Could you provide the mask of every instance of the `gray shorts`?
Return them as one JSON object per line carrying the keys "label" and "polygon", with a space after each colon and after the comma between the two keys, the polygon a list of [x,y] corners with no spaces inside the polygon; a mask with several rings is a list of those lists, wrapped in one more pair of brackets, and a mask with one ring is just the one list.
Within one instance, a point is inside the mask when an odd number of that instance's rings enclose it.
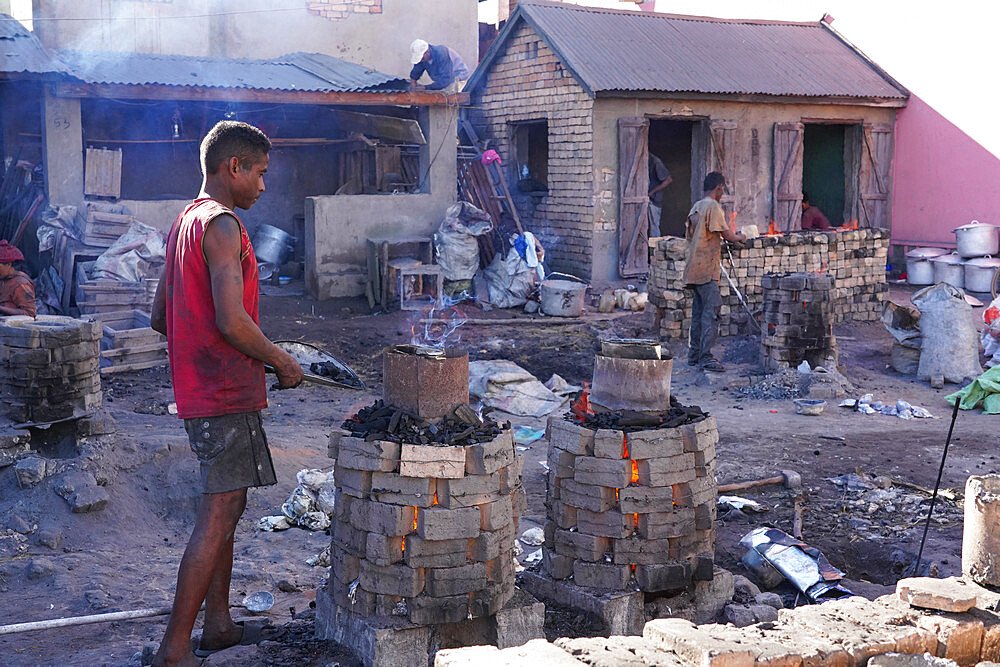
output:
{"label": "gray shorts", "polygon": [[228,492],[240,489],[276,484],[276,477],[261,419],[260,411],[210,417],[194,418],[184,420],[191,448],[199,460],[203,492],[207,494]]}

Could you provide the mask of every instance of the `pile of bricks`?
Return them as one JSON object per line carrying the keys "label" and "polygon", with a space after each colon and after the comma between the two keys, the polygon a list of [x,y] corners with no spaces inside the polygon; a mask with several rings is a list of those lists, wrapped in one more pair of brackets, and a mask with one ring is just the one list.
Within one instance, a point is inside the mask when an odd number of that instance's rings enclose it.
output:
{"label": "pile of bricks", "polygon": [[615,591],[630,588],[633,575],[638,589],[650,593],[684,588],[694,580],[710,580],[713,576],[716,485],[714,477],[715,445],[719,439],[714,417],[675,428],[629,432],[607,429],[592,430],[554,415],[548,419],[548,444],[547,517],[543,555],[544,570],[556,580],[572,578],[576,585],[591,589]]}
{"label": "pile of bricks", "polygon": [[383,10],[383,0],[306,0],[306,9],[311,13],[332,20],[342,20],[353,14],[381,14]]}
{"label": "pile of bricks", "polygon": [[332,568],[326,592],[336,607],[356,616],[422,625],[450,623],[495,614],[514,594],[513,553],[518,521],[527,503],[521,480],[523,455],[516,455],[511,430],[506,430],[489,443],[464,446],[413,445],[335,435],[331,439],[331,455],[337,459],[334,474],[337,488],[330,557]]}
{"label": "pile of bricks", "polygon": [[26,316],[7,317],[0,321],[0,365],[4,369],[0,384],[0,413],[14,422],[47,422],[83,416],[101,407],[102,397],[99,364],[99,344],[103,333],[100,323],[84,321],[62,316],[40,315],[37,319]]}
{"label": "pile of bricks", "polygon": [[771,370],[798,366],[804,359],[813,367],[821,365],[830,368],[836,368],[837,356],[835,339],[833,333],[833,318],[831,296],[834,286],[834,279],[827,274],[790,273],[765,275],[762,281],[764,304],[763,324],[761,338],[761,362],[764,369]]}
{"label": "pile of bricks", "polygon": [[[827,273],[835,280],[831,294],[833,324],[849,321],[876,321],[880,316],[888,290],[884,274],[890,236],[887,231],[876,229],[863,229],[854,231],[794,232],[781,236],[756,238],[748,241],[743,248],[732,248],[733,266],[724,248],[721,260],[754,314],[761,310],[763,295],[762,279],[766,274],[798,271]],[[657,309],[661,338],[685,338],[689,329],[693,293],[684,286],[683,280],[687,243],[683,238],[667,237],[660,240],[651,252],[649,300]],[[724,275],[720,281],[723,304],[720,313],[720,335],[726,336],[757,331]]]}
{"label": "pile of bricks", "polygon": [[[658,619],[646,623],[641,636],[623,636],[557,639],[552,644],[538,639],[516,649],[498,650],[492,646],[440,651],[436,656],[435,667],[463,667],[476,665],[543,664],[551,666],[610,665],[655,665],[663,667],[752,667],[756,665],[865,665],[872,667],[966,667],[1000,661],[1000,614],[996,610],[1000,594],[961,580],[900,580],[896,593],[872,601],[857,596],[779,611],[777,621],[739,628],[732,625],[697,625],[680,618]],[[903,588],[915,585],[929,592],[916,599]],[[944,591],[934,592],[943,585],[949,588],[962,587],[966,591],[959,597]]]}

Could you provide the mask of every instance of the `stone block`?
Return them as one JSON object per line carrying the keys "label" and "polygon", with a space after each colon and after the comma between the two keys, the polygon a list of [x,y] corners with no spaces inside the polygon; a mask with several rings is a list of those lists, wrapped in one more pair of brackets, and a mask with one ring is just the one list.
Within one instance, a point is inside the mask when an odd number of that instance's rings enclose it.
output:
{"label": "stone block", "polygon": [[423,569],[412,568],[404,564],[395,564],[385,567],[378,566],[366,560],[362,560],[360,571],[360,586],[364,589],[373,593],[379,594],[400,596],[410,598],[415,597],[423,591],[425,582]]}
{"label": "stone block", "polygon": [[643,594],[638,591],[604,593],[578,586],[571,581],[558,581],[531,571],[524,571],[520,586],[536,598],[585,613],[597,618],[602,622],[605,632],[612,635],[640,635],[643,627]]}
{"label": "stone block", "polygon": [[729,641],[717,639],[709,632],[684,619],[655,619],[644,626],[642,636],[664,649],[671,651],[684,661],[699,667],[752,667],[755,659],[754,652],[747,646]]}
{"label": "stone block", "polygon": [[338,488],[344,493],[357,498],[368,498],[371,492],[373,475],[371,471],[366,471],[353,469],[343,466],[338,462],[335,468],[334,475],[335,482]]}
{"label": "stone block", "polygon": [[356,529],[349,521],[341,520],[337,520],[332,523],[332,533],[333,543],[341,548],[348,553],[361,558],[365,557],[367,549],[367,531]]}
{"label": "stone block", "polygon": [[38,484],[45,478],[47,466],[45,460],[36,456],[29,456],[19,460],[14,466],[14,470],[18,485],[22,489],[26,489],[34,486]]}
{"label": "stone block", "polygon": [[691,566],[685,562],[673,562],[653,565],[636,565],[635,576],[640,589],[647,592],[658,592],[682,589],[689,585],[691,578]]}
{"label": "stone block", "polygon": [[396,473],[372,472],[370,480],[370,491],[369,495],[372,500],[384,503],[414,507],[429,507],[433,504],[436,487],[434,478],[409,477]]}
{"label": "stone block", "polygon": [[425,569],[424,574],[426,579],[425,588],[426,593],[433,597],[448,597],[466,594],[485,588],[486,584],[486,567],[484,563],[480,562],[456,567],[434,567]]}
{"label": "stone block", "polygon": [[571,479],[566,479],[559,482],[560,493],[559,498],[562,502],[577,508],[597,512],[606,511],[616,506],[617,502],[614,488],[583,484]]}
{"label": "stone block", "polygon": [[513,552],[514,529],[513,524],[499,530],[481,532],[477,538],[473,540],[470,549],[470,556],[473,561],[484,562],[492,560],[502,555],[509,554]]}
{"label": "stone block", "polygon": [[403,537],[389,537],[377,532],[372,532],[367,535],[366,546],[366,558],[377,565],[385,567],[403,560]]}
{"label": "stone block", "polygon": [[515,589],[513,577],[506,580],[490,583],[485,589],[473,592],[470,596],[470,612],[473,618],[492,616],[508,602],[514,594]]}
{"label": "stone block", "polygon": [[673,429],[661,429],[645,431],[640,431],[628,434],[628,444],[629,458],[640,460],[681,455],[685,452],[683,434],[679,428]]}
{"label": "stone block", "polygon": [[676,456],[638,461],[639,484],[643,486],[661,487],[670,486],[695,480],[694,457],[690,452]]}
{"label": "stone block", "polygon": [[73,513],[86,513],[100,511],[106,507],[110,499],[109,495],[104,487],[93,485],[95,486],[86,486],[78,489],[71,495],[66,498]]}
{"label": "stone block", "polygon": [[413,445],[403,444],[401,448],[399,463],[399,472],[401,476],[412,477],[421,477],[441,479],[459,479],[465,476],[466,458],[466,448],[453,446]]}
{"label": "stone block", "polygon": [[379,502],[357,499],[351,503],[350,512],[350,523],[355,529],[381,533],[382,535],[400,537],[413,531],[414,514],[415,508],[408,506],[392,505]]}
{"label": "stone block", "polygon": [[513,521],[513,511],[511,499],[507,497],[491,503],[487,503],[479,506],[481,520],[480,525],[481,530],[490,531],[501,529]]}
{"label": "stone block", "polygon": [[727,624],[733,625],[737,628],[741,628],[749,626],[755,622],[755,618],[750,606],[741,604],[726,604],[723,613],[722,620]]}
{"label": "stone block", "polygon": [[551,415],[547,421],[547,439],[551,445],[565,450],[573,454],[593,456],[594,436],[594,431],[577,424],[567,421],[560,415]]}
{"label": "stone block", "polygon": [[407,605],[408,615],[412,623],[423,625],[435,625],[445,623],[454,623],[467,619],[469,614],[470,599],[467,593],[444,597],[433,597],[424,595],[408,600]]}
{"label": "stone block", "polygon": [[551,520],[555,522],[558,527],[564,529],[576,528],[579,509],[558,500],[551,500],[548,515]]}
{"label": "stone block", "polygon": [[623,431],[608,429],[597,429],[594,434],[594,446],[593,444],[594,457],[620,460],[624,458],[625,444],[625,435]]}
{"label": "stone block", "polygon": [[670,541],[666,539],[656,540],[650,540],[633,537],[614,540],[613,551],[613,561],[618,564],[653,565],[661,564],[671,560]]}
{"label": "stone block", "polygon": [[341,466],[355,470],[390,472],[395,471],[398,466],[400,457],[400,444],[386,441],[375,441],[367,442],[362,439],[354,437],[341,438],[339,447],[337,467]]}
{"label": "stone block", "polygon": [[347,648],[364,664],[376,667],[427,667],[429,660],[430,628],[426,626],[415,626],[398,619],[378,619],[382,622],[378,625],[375,619],[357,615],[337,606],[326,596],[317,596],[316,637],[323,640],[331,640]]}
{"label": "stone block", "polygon": [[577,512],[577,528],[580,533],[612,538],[620,538],[629,536],[636,530],[635,515],[622,513],[614,510],[603,512],[591,512],[580,508]]}
{"label": "stone block", "polygon": [[657,512],[638,515],[637,527],[638,533],[642,538],[655,540],[679,537],[691,534],[695,531],[695,523],[694,512],[689,508],[679,508],[674,512]]}
{"label": "stone block", "polygon": [[338,456],[340,443],[344,437],[350,437],[350,432],[342,429],[335,429],[329,434],[328,445],[328,457],[335,460]]}
{"label": "stone block", "polygon": [[451,509],[435,507],[433,508],[417,508],[417,535],[426,540],[449,540],[465,538],[474,538],[480,535],[481,514],[478,507],[472,507]]}
{"label": "stone block", "polygon": [[611,548],[613,540],[606,537],[588,535],[577,532],[556,529],[554,537],[555,550],[557,554],[591,562],[603,562],[605,556]]}
{"label": "stone block", "polygon": [[943,658],[939,658],[927,653],[917,655],[898,653],[893,652],[872,657],[868,662],[868,667],[958,667],[955,661]]}
{"label": "stone block", "polygon": [[465,447],[466,452],[465,469],[469,475],[481,475],[492,474],[511,463],[514,457],[514,449],[512,431],[505,431],[488,443],[478,444]]}
{"label": "stone block", "polygon": [[334,544],[331,547],[331,582],[335,581],[341,584],[349,584],[359,578],[360,574],[360,558],[348,553]]}
{"label": "stone block", "polygon": [[673,505],[673,489],[669,487],[630,486],[620,490],[619,495],[620,512],[628,514],[670,511]]}
{"label": "stone block", "polygon": [[936,656],[953,660],[963,667],[967,667],[979,663],[984,630],[983,621],[966,616],[952,615],[943,616],[923,616],[917,622],[917,627],[933,632],[938,639]]}
{"label": "stone block", "polygon": [[523,487],[519,486],[510,492],[510,498],[512,506],[512,517],[515,524],[517,524],[519,520],[527,511],[527,500],[526,493]]}
{"label": "stone block", "polygon": [[456,567],[467,563],[469,555],[469,539],[439,540],[426,540],[415,534],[410,534],[405,539],[402,548],[405,563],[412,568],[441,567]]}
{"label": "stone block", "polygon": [[441,506],[448,509],[469,508],[498,500],[501,496],[500,491],[500,473],[496,473],[489,475],[466,476],[460,479],[441,479],[437,481],[437,487],[438,501]]}
{"label": "stone block", "polygon": [[561,555],[554,553],[547,548],[543,550],[543,565],[545,572],[554,579],[560,580],[568,578],[573,575],[573,568],[575,560],[571,557]]}
{"label": "stone block", "polygon": [[592,667],[684,667],[685,663],[671,653],[660,649],[641,637],[627,636],[602,637],[559,638],[552,643]]}
{"label": "stone block", "polygon": [[915,607],[951,612],[964,612],[975,606],[977,602],[977,586],[967,584],[963,579],[956,577],[941,579],[925,577],[899,579],[896,585],[896,592],[900,599]]}
{"label": "stone block", "polygon": [[522,590],[516,590],[514,596],[497,612],[495,617],[497,645],[500,649],[522,645],[534,639],[544,638],[545,608],[543,604]]}
{"label": "stone block", "polygon": [[509,493],[512,489],[521,485],[522,474],[525,458],[524,454],[515,454],[510,464],[506,465],[498,471],[500,483],[500,493]]}
{"label": "stone block", "polygon": [[753,616],[753,622],[757,623],[768,622],[774,622],[778,620],[778,611],[774,606],[763,604],[755,604],[749,605],[749,609]]}
{"label": "stone block", "polygon": [[[616,488],[620,489],[627,487],[631,479],[632,467],[630,459],[615,459],[579,456],[575,463],[574,481],[580,484]],[[640,461],[640,480],[641,478],[641,465]]]}
{"label": "stone block", "polygon": [[625,590],[631,577],[631,572],[628,565],[617,565],[609,563],[594,563],[578,560],[574,563],[573,572],[573,579],[575,584],[579,586],[601,590],[618,591]]}

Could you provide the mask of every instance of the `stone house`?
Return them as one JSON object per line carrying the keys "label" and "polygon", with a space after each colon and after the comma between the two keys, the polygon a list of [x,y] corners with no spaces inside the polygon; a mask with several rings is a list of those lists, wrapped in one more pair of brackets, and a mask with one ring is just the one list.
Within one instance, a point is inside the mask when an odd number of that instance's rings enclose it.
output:
{"label": "stone house", "polygon": [[531,226],[546,247],[551,268],[576,273],[598,285],[647,274],[648,154],[659,156],[674,179],[665,192],[659,234],[680,236],[690,205],[702,197],[701,184],[707,171],[723,171],[730,186],[723,202],[737,225],[754,223],[766,229],[772,219],[780,230],[799,229],[803,189],[835,225],[854,219],[863,227],[888,228],[891,222],[893,131],[897,110],[905,105],[910,93],[823,21],[810,23],[720,19],[596,8],[538,0],[522,0],[466,86],[472,98],[472,118],[504,159],[509,179],[517,179],[526,165],[530,177],[548,188],[537,204]]}

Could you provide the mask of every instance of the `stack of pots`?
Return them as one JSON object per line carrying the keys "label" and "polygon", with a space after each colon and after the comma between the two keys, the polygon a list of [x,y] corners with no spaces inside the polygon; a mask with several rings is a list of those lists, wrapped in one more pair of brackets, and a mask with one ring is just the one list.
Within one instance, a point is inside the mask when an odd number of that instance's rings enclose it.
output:
{"label": "stack of pots", "polygon": [[996,225],[986,224],[975,220],[955,229],[958,256],[966,260],[960,265],[963,271],[963,284],[945,281],[971,292],[984,293],[991,292],[994,272],[1000,267],[1000,259],[994,258],[1000,248]]}
{"label": "stack of pots", "polygon": [[933,260],[937,257],[948,254],[945,249],[929,247],[911,249],[906,255],[907,277],[908,284],[915,285],[930,285],[935,284],[935,271]]}

